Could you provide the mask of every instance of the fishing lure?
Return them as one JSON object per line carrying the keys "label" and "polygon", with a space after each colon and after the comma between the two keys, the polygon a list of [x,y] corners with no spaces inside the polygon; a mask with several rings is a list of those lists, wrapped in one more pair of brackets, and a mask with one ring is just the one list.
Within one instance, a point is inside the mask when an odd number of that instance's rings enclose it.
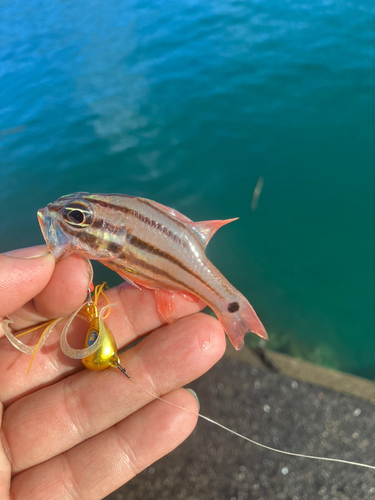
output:
{"label": "fishing lure", "polygon": [[[91,370],[100,371],[110,367],[117,367],[125,375],[130,378],[125,369],[121,365],[117,353],[117,346],[113,335],[110,329],[104,320],[109,314],[110,308],[117,304],[110,304],[103,290],[106,284],[104,283],[93,288],[93,285],[88,291],[88,300],[78,309],[72,315],[51,320],[15,335],[11,332],[9,325],[13,321],[9,318],[5,319],[2,323],[3,330],[6,336],[13,346],[22,352],[33,355],[28,368],[28,374],[35,356],[45,343],[55,326],[62,320],[67,320],[60,339],[60,345],[62,350],[65,355],[73,359],[81,359],[84,366]],[[67,338],[70,327],[73,321],[77,316],[89,323],[89,327],[86,336],[85,345],[83,349],[74,349],[69,344]],[[44,329],[36,345],[32,346],[26,345],[18,338],[41,328],[45,328]],[[107,301],[107,305],[103,307],[98,312],[98,301],[101,294]],[[94,297],[92,300],[91,293],[94,289]]]}
{"label": "fishing lure", "polygon": [[85,348],[92,346],[101,336],[103,339],[101,344],[93,354],[84,357],[82,360],[83,365],[90,370],[100,371],[119,363],[119,359],[117,355],[117,349],[114,337],[111,331],[104,321],[99,315],[96,306],[92,301],[87,304],[87,311],[90,317],[90,325],[86,335]]}
{"label": "fishing lure", "polygon": [[267,333],[252,307],[244,296],[230,284],[205,255],[205,249],[212,236],[219,228],[237,219],[194,222],[176,210],[147,199],[117,194],[99,194],[75,193],[60,198],[55,202],[38,211],[38,219],[48,248],[57,259],[74,252],[86,259],[97,260],[117,273],[124,279],[136,287],[143,287],[155,290],[156,303],[160,313],[169,324],[178,319],[174,300],[176,293],[189,300],[201,299],[214,311],[235,348],[240,350],[244,343],[244,336],[249,330],[267,340]]}

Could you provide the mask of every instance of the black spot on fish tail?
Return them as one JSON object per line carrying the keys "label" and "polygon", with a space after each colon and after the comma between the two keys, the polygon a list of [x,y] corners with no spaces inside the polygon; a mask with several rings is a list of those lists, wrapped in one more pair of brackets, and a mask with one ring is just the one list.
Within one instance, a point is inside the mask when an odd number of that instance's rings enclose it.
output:
{"label": "black spot on fish tail", "polygon": [[240,306],[239,306],[238,302],[233,302],[228,305],[228,312],[233,313],[238,311]]}

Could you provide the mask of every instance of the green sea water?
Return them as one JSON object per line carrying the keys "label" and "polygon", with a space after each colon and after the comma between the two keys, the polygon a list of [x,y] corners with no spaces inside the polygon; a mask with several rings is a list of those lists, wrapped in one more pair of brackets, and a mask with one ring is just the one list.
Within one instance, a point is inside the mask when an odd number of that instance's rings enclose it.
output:
{"label": "green sea water", "polygon": [[[43,243],[35,211],[64,194],[77,191],[126,193],[150,198],[175,208],[195,220],[241,217],[238,221],[220,230],[209,245],[208,255],[231,282],[246,295],[262,319],[270,335],[270,347],[349,372],[375,378],[374,220],[375,152],[375,7],[373,1],[238,0],[165,2],[161,0],[87,3],[52,0],[0,1],[0,251]],[[265,180],[256,211],[251,210],[252,193],[260,176]],[[114,284],[120,281],[114,274],[96,267],[98,280],[104,278]]]}

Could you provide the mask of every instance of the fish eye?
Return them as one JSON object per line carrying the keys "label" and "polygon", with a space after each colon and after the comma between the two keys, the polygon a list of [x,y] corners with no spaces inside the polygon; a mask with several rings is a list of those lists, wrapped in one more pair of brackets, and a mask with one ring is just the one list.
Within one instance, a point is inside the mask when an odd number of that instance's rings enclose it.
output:
{"label": "fish eye", "polygon": [[69,220],[74,223],[80,224],[84,222],[85,218],[85,217],[82,211],[78,210],[72,210],[68,215]]}
{"label": "fish eye", "polygon": [[65,221],[71,225],[82,228],[90,225],[93,219],[93,214],[90,206],[82,202],[71,202],[63,207],[62,211],[62,215]]}

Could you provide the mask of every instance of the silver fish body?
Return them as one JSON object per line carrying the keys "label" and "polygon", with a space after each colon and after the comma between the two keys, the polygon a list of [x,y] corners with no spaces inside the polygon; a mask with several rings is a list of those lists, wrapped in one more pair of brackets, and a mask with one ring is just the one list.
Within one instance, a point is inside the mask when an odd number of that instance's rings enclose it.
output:
{"label": "silver fish body", "polygon": [[231,285],[215,266],[209,261],[205,254],[206,245],[218,228],[231,221],[211,221],[195,223],[175,210],[147,199],[123,195],[76,193],[61,198],[38,212],[38,217],[47,245],[57,258],[74,252],[85,258],[99,261],[116,272],[131,283],[156,290],[156,299],[159,310],[169,323],[177,319],[174,307],[173,292],[185,293],[200,298],[211,307],[220,320],[232,343],[239,350],[242,346],[245,333],[250,330],[262,337],[267,338],[266,331],[251,306],[243,295]]}

